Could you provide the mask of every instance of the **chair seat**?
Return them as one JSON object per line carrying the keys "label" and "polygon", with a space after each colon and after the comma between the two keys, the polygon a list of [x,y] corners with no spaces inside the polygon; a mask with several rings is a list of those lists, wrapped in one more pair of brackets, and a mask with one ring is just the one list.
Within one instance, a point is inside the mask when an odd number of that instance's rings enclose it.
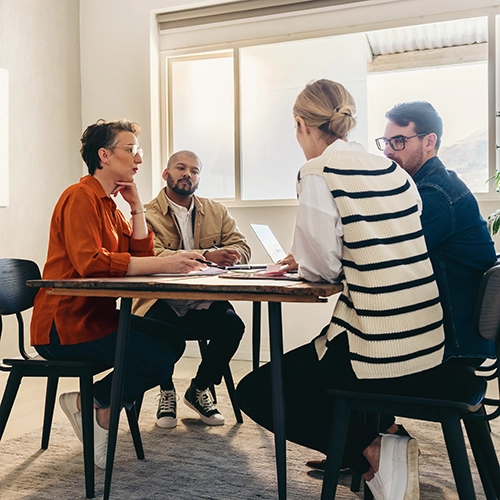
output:
{"label": "chair seat", "polygon": [[425,407],[436,407],[453,409],[464,412],[476,412],[481,406],[486,395],[487,385],[485,378],[477,376],[472,371],[458,371],[443,376],[439,383],[432,387],[422,387],[422,392],[415,391],[411,394],[397,394],[369,393],[331,389],[327,390],[327,394],[341,396],[351,399],[358,399],[367,402],[384,404],[393,403],[399,407],[419,405]]}
{"label": "chair seat", "polygon": [[51,360],[47,360],[39,355],[38,355],[26,360],[22,357],[16,358],[9,358],[3,359],[3,363],[8,366],[27,365],[37,366],[38,365],[43,366],[66,367],[76,367],[80,368],[91,367],[95,369],[96,373],[102,371],[112,368],[102,363],[89,362],[83,361],[71,361]]}
{"label": "chair seat", "polygon": [[[414,407],[419,406],[425,408],[445,408],[457,410],[461,412],[474,413],[482,406],[486,391],[486,382],[481,383],[474,387],[468,392],[464,391],[464,396],[463,400],[455,400],[447,399],[444,394],[441,399],[437,398],[428,398],[372,393],[366,393],[336,390],[332,389],[327,390],[327,394],[337,396],[344,397],[350,400],[359,401],[364,410],[377,413],[377,408],[383,405],[387,408],[389,404],[395,410],[392,412],[404,417],[406,413],[414,413]],[[356,402],[352,406],[357,407]]]}

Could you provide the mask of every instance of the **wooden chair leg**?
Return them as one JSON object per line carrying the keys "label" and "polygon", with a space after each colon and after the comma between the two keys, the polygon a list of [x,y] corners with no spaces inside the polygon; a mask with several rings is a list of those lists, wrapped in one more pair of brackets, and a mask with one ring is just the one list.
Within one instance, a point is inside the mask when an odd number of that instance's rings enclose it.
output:
{"label": "wooden chair leg", "polygon": [[350,416],[350,406],[347,400],[343,398],[335,398],[332,420],[332,424],[330,432],[327,457],[321,496],[321,500],[331,500],[335,498],[341,464],[349,426]]}
{"label": "wooden chair leg", "polygon": [[22,378],[21,372],[14,367],[10,373],[4,392],[4,394],[0,406],[0,441],[2,437],[9,417],[16,397],[19,389]]}
{"label": "wooden chair leg", "polygon": [[49,443],[51,428],[56,400],[56,396],[59,378],[58,376],[49,376],[47,379],[46,395],[45,402],[44,417],[42,434],[41,449],[47,449]]}
{"label": "wooden chair leg", "polygon": [[465,442],[462,430],[460,416],[455,412],[445,412],[442,417],[441,424],[446,445],[458,493],[460,500],[476,500],[470,467],[465,446]]}
{"label": "wooden chair leg", "polygon": [[500,498],[500,465],[491,438],[489,427],[485,421],[476,421],[473,419],[466,419],[464,422],[475,460],[487,500],[495,500]]}
{"label": "wooden chair leg", "polygon": [[236,396],[236,392],[234,382],[230,368],[229,364],[225,370],[224,377],[225,383],[227,388],[230,399],[236,419],[238,423],[243,423],[242,413],[237,402]]}
{"label": "wooden chair leg", "polygon": [[138,423],[138,417],[135,404],[130,410],[126,410],[126,414],[136,453],[136,455],[139,460],[143,460],[145,458],[143,446],[139,428]]}
{"label": "wooden chair leg", "polygon": [[139,418],[142,407],[144,396],[144,394],[142,394],[135,402],[134,407],[135,405],[135,410],[138,422]]}

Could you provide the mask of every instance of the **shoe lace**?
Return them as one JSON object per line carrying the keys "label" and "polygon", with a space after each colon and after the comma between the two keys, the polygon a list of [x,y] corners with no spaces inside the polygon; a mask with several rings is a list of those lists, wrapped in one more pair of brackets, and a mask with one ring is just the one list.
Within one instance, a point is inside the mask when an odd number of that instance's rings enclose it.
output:
{"label": "shoe lace", "polygon": [[199,403],[202,408],[206,411],[217,410],[214,404],[213,400],[212,395],[209,389],[208,388],[204,390],[196,390],[196,396]]}
{"label": "shoe lace", "polygon": [[159,401],[159,407],[160,411],[165,412],[175,412],[177,399],[177,395],[175,390],[160,390]]}

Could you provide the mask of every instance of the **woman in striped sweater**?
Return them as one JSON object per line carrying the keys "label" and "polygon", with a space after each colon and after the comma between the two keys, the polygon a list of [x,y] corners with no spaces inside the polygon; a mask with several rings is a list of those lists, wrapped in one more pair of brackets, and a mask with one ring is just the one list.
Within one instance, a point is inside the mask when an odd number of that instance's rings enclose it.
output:
{"label": "woman in striped sweater", "polygon": [[[325,388],[402,393],[427,387],[446,367],[442,363],[444,339],[443,318],[438,290],[422,232],[420,220],[421,202],[416,187],[406,172],[388,159],[369,154],[357,143],[347,141],[347,135],[356,124],[354,99],[341,84],[328,80],[318,80],[307,85],[297,98],[293,109],[296,125],[296,135],[307,161],[298,174],[297,187],[299,202],[291,254],[285,261],[291,268],[298,266],[300,275],[310,281],[342,282],[343,290],[335,306],[331,321],[313,341],[286,354],[283,363],[287,418],[287,439],[326,453],[331,408],[325,394]],[[376,499],[418,499],[418,447],[414,439],[401,435],[393,417],[382,418],[380,436],[369,429],[360,419],[352,417],[344,460],[345,464],[363,473]],[[242,379],[238,387],[241,408],[255,421],[272,431],[272,424],[269,364]],[[397,456],[408,457],[398,464]]]}

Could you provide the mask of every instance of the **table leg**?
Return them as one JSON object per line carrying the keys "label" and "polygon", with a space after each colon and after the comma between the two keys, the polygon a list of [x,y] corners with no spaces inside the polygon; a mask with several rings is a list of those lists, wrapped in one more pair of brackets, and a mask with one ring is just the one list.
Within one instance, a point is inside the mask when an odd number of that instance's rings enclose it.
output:
{"label": "table leg", "polygon": [[253,302],[252,319],[252,356],[253,370],[259,369],[260,364],[260,353],[261,331],[261,302]]}
{"label": "table leg", "polygon": [[282,328],[282,317],[281,304],[276,302],[268,302],[269,320],[270,346],[273,407],[273,425],[275,437],[275,447],[278,485],[278,498],[281,500],[286,500],[286,445],[285,422],[285,407],[282,368],[283,345]]}
{"label": "table leg", "polygon": [[104,492],[103,496],[104,500],[109,500],[114,460],[117,438],[119,419],[123,392],[124,366],[125,353],[129,335],[132,299],[128,298],[121,298],[120,313],[115,356],[115,363],[113,373],[110,407],[110,425],[108,438],[107,457],[105,476]]}

